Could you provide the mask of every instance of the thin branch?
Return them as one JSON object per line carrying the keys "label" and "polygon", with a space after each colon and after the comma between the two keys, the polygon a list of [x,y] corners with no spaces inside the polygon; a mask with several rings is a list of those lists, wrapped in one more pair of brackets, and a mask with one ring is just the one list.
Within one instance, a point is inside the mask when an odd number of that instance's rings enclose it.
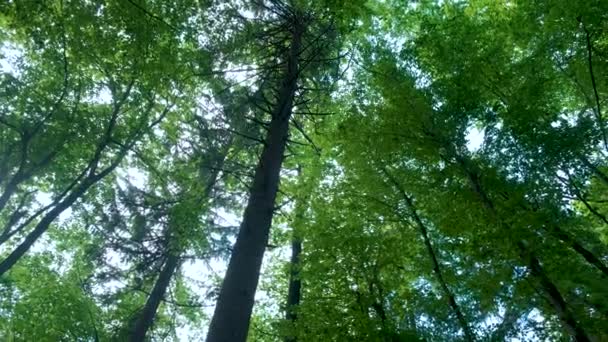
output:
{"label": "thin branch", "polygon": [[305,133],[304,129],[300,123],[294,118],[292,118],[292,122],[293,122],[295,127],[303,136],[309,143],[318,155],[319,154],[321,153],[321,149],[318,147],[316,145],[312,139]]}
{"label": "thin branch", "polygon": [[138,4],[132,0],[127,0],[129,3],[141,11],[148,16],[160,22],[175,31],[177,31],[176,27],[170,24],[165,21],[160,17],[150,12],[145,8]]}
{"label": "thin branch", "polygon": [[588,55],[588,67],[594,93],[597,111],[596,116],[601,133],[604,145],[604,147],[608,152],[608,137],[607,137],[603,121],[601,108],[600,99],[597,88],[597,86],[593,69],[592,56],[592,49],[591,34],[589,30],[585,27],[580,16],[577,19],[581,25],[585,33]]}

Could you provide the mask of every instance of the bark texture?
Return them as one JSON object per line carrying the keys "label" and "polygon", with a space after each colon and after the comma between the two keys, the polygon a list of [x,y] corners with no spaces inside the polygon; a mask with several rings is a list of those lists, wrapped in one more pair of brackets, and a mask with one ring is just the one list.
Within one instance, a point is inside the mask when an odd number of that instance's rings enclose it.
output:
{"label": "bark texture", "polygon": [[[533,277],[539,285],[539,289],[548,300],[560,320],[563,328],[577,341],[590,341],[588,336],[580,324],[576,320],[572,311],[555,284],[547,274],[539,259],[529,247],[525,241],[521,240],[517,244],[521,258],[527,263]],[[499,223],[505,225],[508,229],[509,225],[503,222],[493,203],[485,191],[481,183],[480,175],[470,166],[470,162],[458,155],[456,158],[463,171],[468,177],[471,187],[491,215],[497,219]]]}
{"label": "bark texture", "polygon": [[[292,253],[290,263],[290,275],[286,308],[286,319],[294,324],[297,319],[297,313],[295,310],[300,303],[301,297],[301,281],[299,277],[299,259],[302,249],[302,242],[298,238],[294,237],[292,241]],[[296,342],[297,338],[294,336],[287,336],[284,342]]]}
{"label": "bark texture", "polygon": [[164,264],[151,292],[130,333],[129,341],[134,342],[138,342],[145,341],[145,337],[147,332],[152,326],[158,308],[161,302],[164,298],[165,294],[173,276],[178,268],[180,261],[180,257],[174,254],[170,254]]}
{"label": "bark texture", "polygon": [[[134,324],[129,331],[129,341],[134,342],[144,341],[147,333],[153,325],[159,305],[163,300],[172,279],[180,265],[180,256],[178,251],[170,251],[168,256],[157,278],[152,291],[149,295],[143,309],[140,312]],[[223,168],[232,140],[230,138],[215,164],[209,169],[211,170],[202,194],[202,198],[208,199],[218,179],[220,170]],[[171,229],[167,233],[171,240]]]}
{"label": "bark texture", "polygon": [[292,40],[287,61],[287,67],[269,127],[261,157],[258,163],[237,239],[232,253],[207,336],[207,342],[246,342],[247,335],[264,252],[267,244],[274,208],[274,204],[279,184],[280,173],[287,142],[289,126],[299,73],[299,58],[303,28],[296,23],[292,29]]}
{"label": "bark texture", "polygon": [[444,278],[440,265],[428,234],[428,229],[418,214],[412,199],[405,191],[399,182],[385,169],[382,170],[404,199],[412,217],[417,225],[423,239],[423,241],[433,265],[433,273],[435,274],[444,294],[448,299],[450,307],[456,316],[460,326],[464,334],[465,340],[470,342],[475,341],[475,336],[470,327],[462,311],[456,301],[454,295]]}

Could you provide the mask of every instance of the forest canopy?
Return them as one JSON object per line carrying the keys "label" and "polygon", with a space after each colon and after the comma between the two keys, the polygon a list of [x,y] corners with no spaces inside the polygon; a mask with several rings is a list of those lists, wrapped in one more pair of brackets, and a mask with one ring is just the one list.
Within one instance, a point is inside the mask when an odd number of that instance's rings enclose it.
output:
{"label": "forest canopy", "polygon": [[328,341],[608,341],[608,1],[472,0],[9,0],[0,2],[0,341],[134,341],[283,342]]}

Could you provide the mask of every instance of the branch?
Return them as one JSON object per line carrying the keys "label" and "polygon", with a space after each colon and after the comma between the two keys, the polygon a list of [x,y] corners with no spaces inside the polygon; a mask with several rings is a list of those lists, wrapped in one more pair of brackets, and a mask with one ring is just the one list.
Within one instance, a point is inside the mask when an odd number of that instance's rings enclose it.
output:
{"label": "branch", "polygon": [[319,153],[320,155],[321,149],[318,147],[317,147],[313,140],[306,134],[303,128],[299,122],[293,118],[292,119],[292,123],[293,121],[295,127],[303,136],[309,143],[318,155]]}
{"label": "branch", "polygon": [[594,93],[597,111],[596,116],[601,133],[605,149],[608,150],[608,140],[603,122],[600,101],[597,86],[593,69],[592,56],[592,50],[591,33],[587,29],[583,23],[581,17],[578,17],[577,19],[581,25],[585,33],[586,37],[587,48],[588,54],[588,64],[590,76]]}
{"label": "branch", "polygon": [[148,11],[147,9],[136,3],[132,0],[127,0],[128,2],[141,11],[148,16],[162,23],[168,27],[175,31],[177,31],[176,27],[170,24],[165,21],[160,17]]}

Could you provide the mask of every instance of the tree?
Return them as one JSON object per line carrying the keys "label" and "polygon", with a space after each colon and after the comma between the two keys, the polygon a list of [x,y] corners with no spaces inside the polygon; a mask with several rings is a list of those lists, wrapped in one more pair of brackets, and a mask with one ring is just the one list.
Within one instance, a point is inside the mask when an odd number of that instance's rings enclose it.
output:
{"label": "tree", "polygon": [[[171,60],[163,57],[177,44],[174,32],[162,24],[156,23],[154,31],[144,21],[129,21],[129,17],[141,17],[141,8],[130,6],[125,13],[121,4],[113,4],[100,8],[92,4],[68,5],[58,1],[48,7],[44,4],[9,4],[7,10],[10,15],[5,20],[13,31],[11,37],[18,44],[24,35],[32,34],[33,39],[22,42],[30,60],[21,72],[22,81],[9,74],[5,84],[8,92],[23,94],[15,99],[15,103],[5,103],[2,125],[8,128],[6,139],[7,153],[2,155],[9,162],[3,171],[7,178],[0,201],[0,207],[4,208],[12,198],[16,204],[7,217],[0,241],[5,242],[17,234],[25,234],[25,238],[0,264],[0,274],[5,274],[49,228],[54,221],[84,195],[93,186],[116,169],[133,146],[166,116],[180,95],[174,91],[185,85],[172,86],[169,81],[180,76],[179,56]],[[48,188],[52,199],[50,204],[24,210],[32,200],[32,195],[41,188]],[[60,90],[59,95],[38,94],[38,84]],[[109,101],[93,99],[103,93],[111,96]],[[149,51],[143,60],[133,58],[143,51]],[[31,182],[32,192],[22,187],[26,181]],[[66,20],[71,17],[79,17],[80,21]],[[39,13],[33,19],[27,13]],[[36,54],[41,54],[39,61],[32,57]],[[93,118],[103,123],[99,126]],[[52,147],[47,151],[45,145]]]}
{"label": "tree", "polygon": [[280,25],[286,25],[290,36],[288,53],[284,59],[285,71],[277,97],[277,101],[273,109],[267,135],[250,191],[250,196],[244,214],[238,237],[231,256],[208,334],[207,341],[246,341],[247,332],[264,251],[267,245],[283,156],[287,142],[289,124],[297,88],[300,69],[300,55],[302,51],[302,37],[305,32],[307,24],[303,13],[296,9],[278,7],[275,11],[280,11]]}
{"label": "tree", "polygon": [[405,341],[604,340],[608,338],[608,242],[606,97],[608,93],[608,5],[601,1],[447,1],[141,0],[91,2],[56,0],[39,3],[16,0],[0,4],[0,338],[7,341],[105,340],[222,341]]}

